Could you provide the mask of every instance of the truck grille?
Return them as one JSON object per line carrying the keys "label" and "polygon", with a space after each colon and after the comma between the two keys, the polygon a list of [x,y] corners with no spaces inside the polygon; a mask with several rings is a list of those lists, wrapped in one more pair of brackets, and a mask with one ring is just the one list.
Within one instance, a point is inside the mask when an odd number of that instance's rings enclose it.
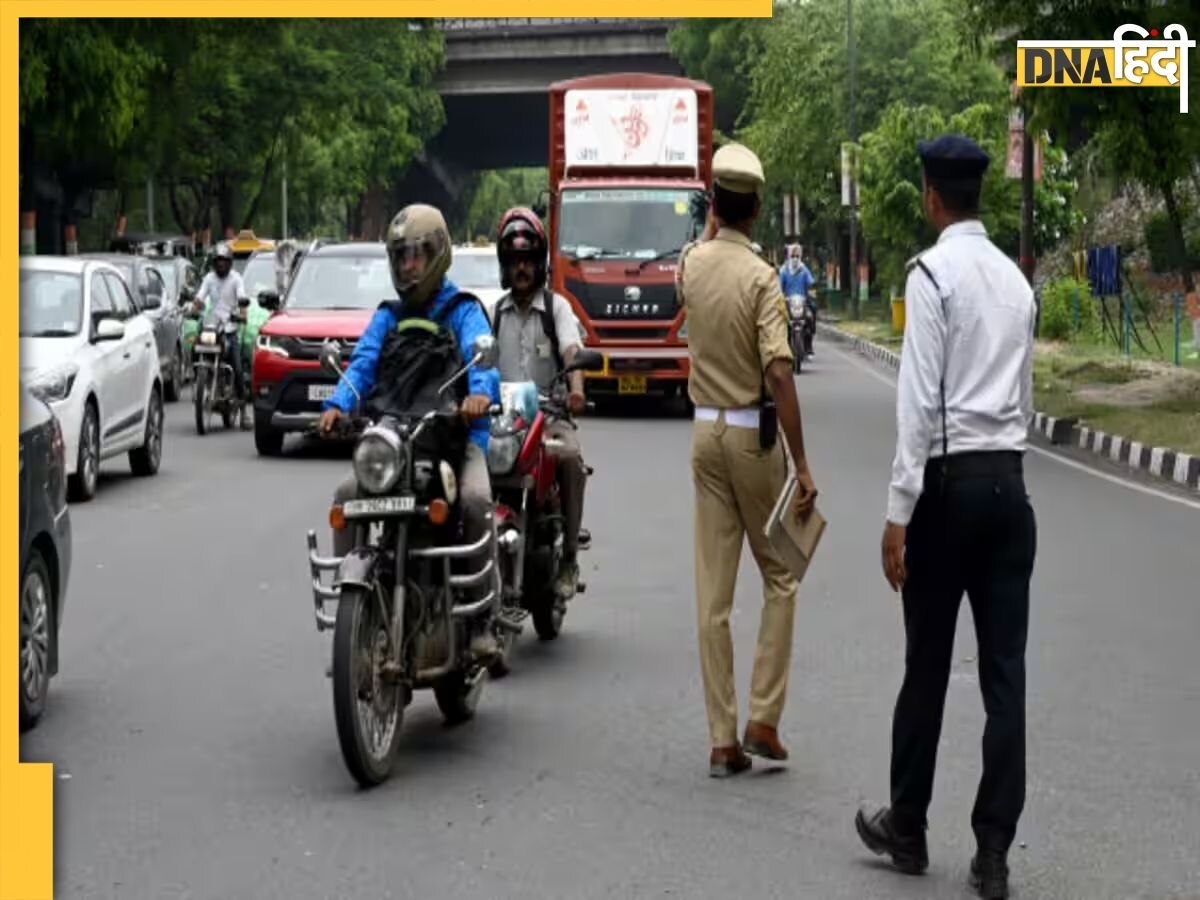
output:
{"label": "truck grille", "polygon": [[[590,318],[594,320],[674,320],[678,310],[674,284],[644,284],[632,285],[587,283],[577,279],[566,279],[565,287],[580,303]],[[631,287],[638,291],[638,296],[626,296]]]}

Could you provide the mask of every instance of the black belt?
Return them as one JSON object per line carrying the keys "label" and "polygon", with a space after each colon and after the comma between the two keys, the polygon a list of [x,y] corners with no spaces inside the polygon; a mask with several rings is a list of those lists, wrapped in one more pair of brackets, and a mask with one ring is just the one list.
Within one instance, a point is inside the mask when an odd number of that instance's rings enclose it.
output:
{"label": "black belt", "polygon": [[925,470],[925,479],[936,481],[944,477],[948,480],[959,478],[982,477],[1001,475],[1023,475],[1023,454],[1018,451],[969,451],[957,453],[952,453],[945,457],[933,457],[928,460]]}

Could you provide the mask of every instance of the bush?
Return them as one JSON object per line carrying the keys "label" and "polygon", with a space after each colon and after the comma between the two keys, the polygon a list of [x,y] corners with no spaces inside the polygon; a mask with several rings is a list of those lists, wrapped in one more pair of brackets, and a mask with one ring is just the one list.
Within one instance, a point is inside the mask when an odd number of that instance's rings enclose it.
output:
{"label": "bush", "polygon": [[[1069,278],[1063,278],[1049,283],[1042,289],[1039,336],[1053,340],[1072,340],[1093,338],[1099,334],[1100,320],[1096,300],[1091,296],[1089,283]],[[1078,327],[1075,323],[1075,296],[1078,292]]]}
{"label": "bush", "polygon": [[[1175,236],[1169,217],[1164,213],[1158,213],[1145,224],[1145,237],[1151,260],[1151,268],[1157,273],[1180,272],[1183,267],[1183,260],[1175,243]],[[1185,232],[1187,254],[1191,269],[1200,268],[1200,229],[1191,233]]]}

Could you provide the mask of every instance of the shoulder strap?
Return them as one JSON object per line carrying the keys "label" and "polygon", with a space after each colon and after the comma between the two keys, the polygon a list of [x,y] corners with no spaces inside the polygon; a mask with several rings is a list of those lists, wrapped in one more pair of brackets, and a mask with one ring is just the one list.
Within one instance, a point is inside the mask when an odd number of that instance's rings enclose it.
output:
{"label": "shoulder strap", "polygon": [[453,310],[457,308],[461,303],[468,301],[472,301],[477,304],[484,313],[485,317],[487,316],[486,311],[478,297],[469,292],[463,291],[459,291],[432,317],[433,321],[443,324],[445,320]]}
{"label": "shoulder strap", "polygon": [[553,309],[555,297],[554,293],[548,287],[544,287],[544,308],[541,313],[542,326],[545,333],[550,342],[553,355],[557,369],[561,371],[564,366],[560,351]]}

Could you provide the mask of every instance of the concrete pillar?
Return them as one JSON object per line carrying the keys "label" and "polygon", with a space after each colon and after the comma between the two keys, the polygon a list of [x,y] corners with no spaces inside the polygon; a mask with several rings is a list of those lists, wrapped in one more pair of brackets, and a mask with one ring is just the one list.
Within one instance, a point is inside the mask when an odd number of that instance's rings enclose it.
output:
{"label": "concrete pillar", "polygon": [[20,255],[36,255],[36,212],[29,211],[20,213]]}
{"label": "concrete pillar", "polygon": [[77,226],[72,224],[64,225],[64,235],[65,251],[66,255],[71,256],[78,255],[79,251],[77,232]]}

